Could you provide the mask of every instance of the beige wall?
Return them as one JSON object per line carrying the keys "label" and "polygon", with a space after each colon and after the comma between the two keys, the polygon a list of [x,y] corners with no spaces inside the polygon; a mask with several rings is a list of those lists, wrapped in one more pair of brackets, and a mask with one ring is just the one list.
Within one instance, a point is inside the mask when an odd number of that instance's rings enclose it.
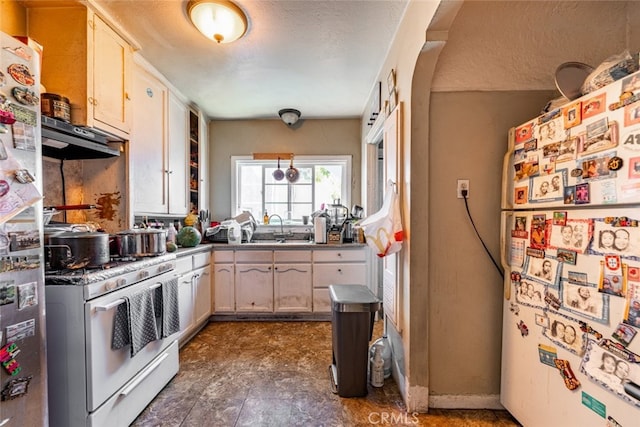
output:
{"label": "beige wall", "polygon": [[218,220],[229,218],[231,211],[231,156],[246,156],[255,153],[291,152],[297,155],[352,155],[352,168],[351,201],[342,201],[348,206],[360,203],[360,170],[361,166],[360,143],[361,139],[359,119],[343,119],[339,120],[304,120],[294,128],[289,128],[281,120],[261,120],[211,121],[209,125],[209,147],[210,207],[213,219]]}
{"label": "beige wall", "polygon": [[499,263],[500,192],[502,160],[506,149],[508,128],[537,115],[540,109],[555,92],[549,91],[538,92],[439,92],[431,94],[430,115],[429,179],[428,192],[432,200],[429,219],[429,270],[428,274],[429,294],[429,382],[431,395],[461,395],[465,394],[490,395],[499,393],[502,314],[502,278],[484,251],[467,217],[464,202],[455,195],[457,178],[470,179],[470,195],[468,203],[474,222],[488,248]]}
{"label": "beige wall", "polygon": [[11,35],[27,35],[26,24],[26,12],[25,8],[18,4],[16,0],[0,0],[0,31],[4,32]]}

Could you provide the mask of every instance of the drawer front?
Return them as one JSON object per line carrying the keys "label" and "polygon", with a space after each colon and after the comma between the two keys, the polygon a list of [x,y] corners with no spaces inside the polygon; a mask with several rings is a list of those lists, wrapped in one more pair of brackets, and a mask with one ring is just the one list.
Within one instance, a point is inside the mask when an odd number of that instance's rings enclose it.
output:
{"label": "drawer front", "polygon": [[313,284],[314,288],[319,287],[326,287],[332,284],[346,285],[351,284],[367,285],[366,280],[366,264],[362,263],[344,264],[314,264],[313,269]]}
{"label": "drawer front", "polygon": [[181,275],[190,272],[193,268],[193,263],[192,256],[190,255],[188,256],[180,257],[176,259],[176,270],[180,276]]}
{"label": "drawer front", "polygon": [[307,263],[311,262],[311,250],[274,250],[274,262],[286,263],[297,262],[305,262]]}
{"label": "drawer front", "polygon": [[360,248],[356,249],[350,249],[328,250],[313,250],[313,262],[356,262],[360,261],[362,262],[366,261],[366,254],[364,248]]}
{"label": "drawer front", "polygon": [[234,262],[234,251],[232,250],[215,250],[213,253],[213,258],[215,263],[230,263]]}
{"label": "drawer front", "polygon": [[210,264],[211,260],[211,252],[201,252],[203,253],[198,253],[193,255],[193,268],[195,269],[203,267]]}
{"label": "drawer front", "polygon": [[235,251],[235,259],[236,263],[272,263],[273,259],[273,251],[261,251],[244,250],[240,251]]}

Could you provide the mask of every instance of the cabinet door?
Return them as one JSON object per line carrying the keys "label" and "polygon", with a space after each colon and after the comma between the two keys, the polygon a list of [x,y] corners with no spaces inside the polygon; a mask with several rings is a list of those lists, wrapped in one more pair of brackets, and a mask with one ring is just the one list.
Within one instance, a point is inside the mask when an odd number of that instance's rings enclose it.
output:
{"label": "cabinet door", "polygon": [[130,143],[133,202],[134,213],[168,213],[167,188],[167,175],[165,165],[166,142],[165,125],[165,117],[167,97],[167,89],[162,83],[142,69],[137,68],[134,75],[133,96],[134,109],[133,122],[133,134]]}
{"label": "cabinet door", "polygon": [[186,335],[194,326],[194,307],[192,283],[192,272],[179,277],[178,282],[178,298],[179,308],[180,330],[180,338]]}
{"label": "cabinet door", "polygon": [[93,15],[93,81],[93,118],[97,121],[127,133],[130,131],[128,88],[130,75],[129,73],[132,53],[128,44],[119,36],[103,21],[97,15]]}
{"label": "cabinet door", "polygon": [[238,312],[273,312],[273,277],[272,264],[236,264],[235,285],[236,283],[236,308]]}
{"label": "cabinet door", "polygon": [[193,281],[194,311],[195,325],[199,325],[207,320],[211,312],[211,279],[210,266],[208,266],[194,271]]}
{"label": "cabinet door", "polygon": [[188,137],[187,122],[188,118],[187,108],[176,96],[169,92],[168,105],[168,147],[167,166],[168,184],[168,213],[184,215],[188,214],[188,200],[187,195],[188,183],[187,162]]}
{"label": "cabinet door", "polygon": [[274,265],[274,305],[275,312],[310,312],[312,308],[311,264],[279,264]]}
{"label": "cabinet door", "polygon": [[214,264],[214,310],[216,313],[235,312],[235,300],[234,277],[234,265],[230,263],[223,264]]}

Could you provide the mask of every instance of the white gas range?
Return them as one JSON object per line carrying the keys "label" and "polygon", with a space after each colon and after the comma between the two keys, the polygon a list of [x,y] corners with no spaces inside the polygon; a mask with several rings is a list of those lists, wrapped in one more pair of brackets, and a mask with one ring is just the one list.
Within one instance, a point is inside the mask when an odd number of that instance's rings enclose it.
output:
{"label": "white gas range", "polygon": [[[130,338],[137,333],[133,325],[140,324],[140,316],[149,316],[149,309],[136,313],[142,306],[132,302],[141,296],[149,295],[162,309],[169,310],[169,303],[162,307],[158,299],[171,294],[172,286],[176,286],[175,310],[177,310],[177,279],[175,254],[165,254],[133,261],[108,263],[99,269],[45,272],[49,401],[49,418],[51,426],[98,426],[129,425],[178,371],[178,332],[171,330],[170,336],[158,332],[158,337],[133,350],[132,343],[118,348],[114,343],[114,331],[121,325],[117,315],[123,308],[129,323],[124,322]],[[161,315],[160,310],[151,308],[151,317]]]}

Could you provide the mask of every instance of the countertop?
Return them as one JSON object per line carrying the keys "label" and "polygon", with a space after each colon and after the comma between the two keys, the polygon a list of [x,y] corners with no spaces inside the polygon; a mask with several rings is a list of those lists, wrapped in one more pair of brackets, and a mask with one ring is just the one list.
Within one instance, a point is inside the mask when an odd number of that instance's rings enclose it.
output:
{"label": "countertop", "polygon": [[219,249],[248,250],[271,250],[276,249],[280,250],[303,249],[336,249],[361,248],[367,244],[359,243],[325,244],[317,244],[313,242],[305,241],[296,241],[281,243],[277,243],[270,241],[265,242],[256,242],[236,244],[220,243],[216,243],[212,244],[214,250]]}

